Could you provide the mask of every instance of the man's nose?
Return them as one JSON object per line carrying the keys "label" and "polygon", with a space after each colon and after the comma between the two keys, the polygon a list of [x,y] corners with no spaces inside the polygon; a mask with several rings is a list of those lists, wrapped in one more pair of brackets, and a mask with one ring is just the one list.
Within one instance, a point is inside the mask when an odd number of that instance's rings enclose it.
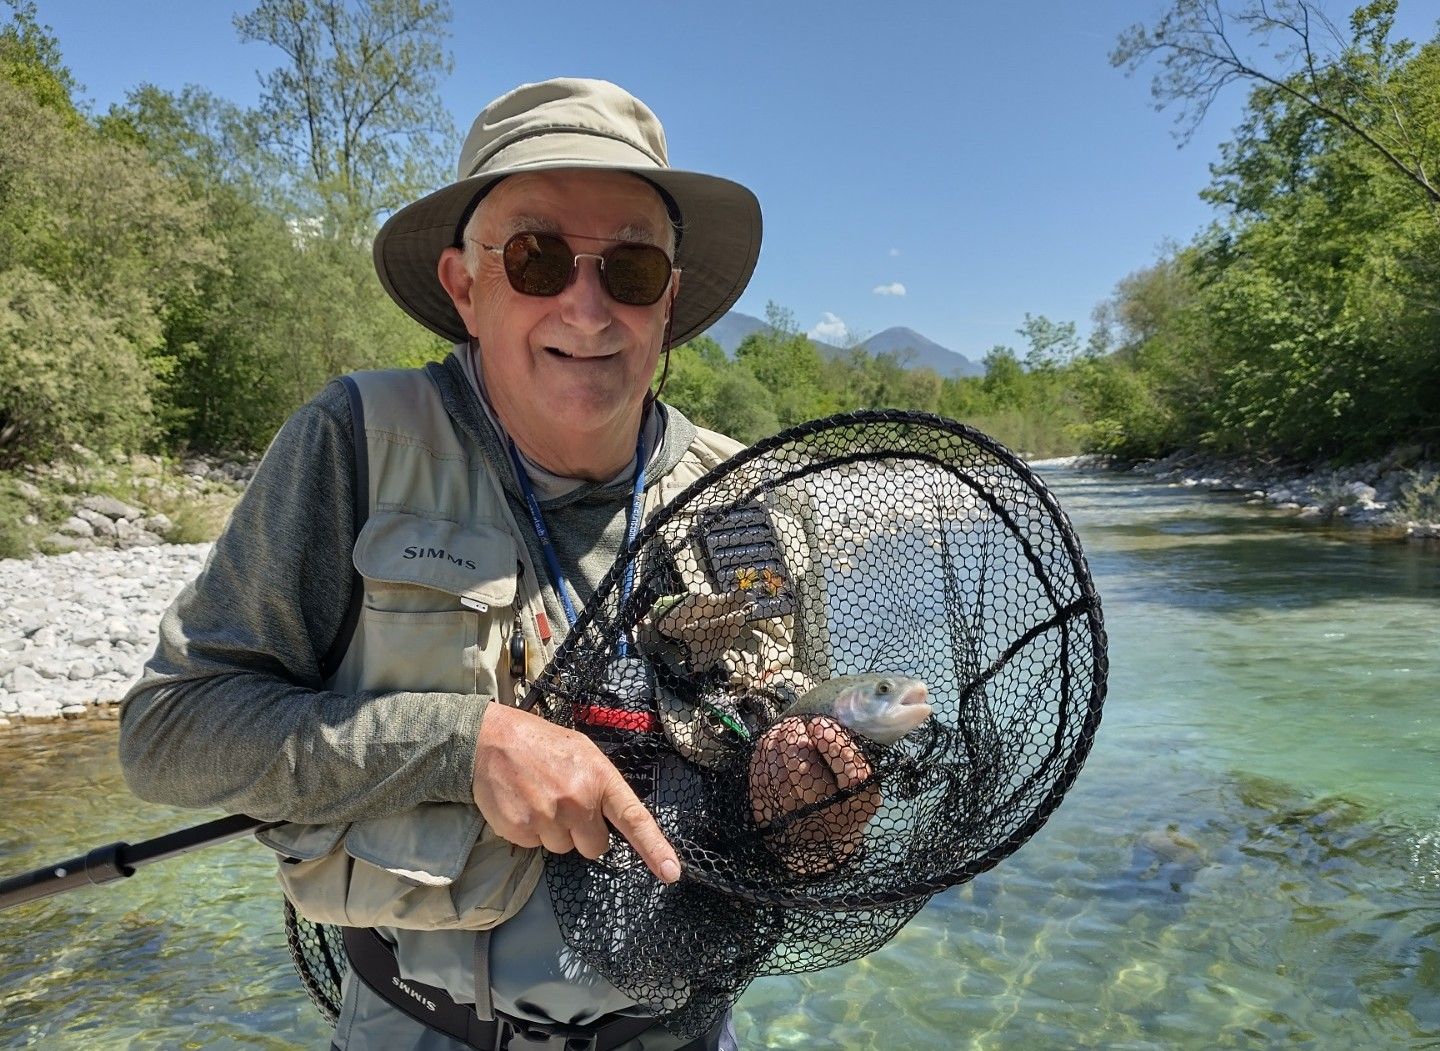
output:
{"label": "man's nose", "polygon": [[568,324],[581,331],[593,333],[601,331],[611,323],[612,318],[610,297],[605,288],[601,271],[603,260],[599,255],[582,253],[576,256],[570,282],[560,295],[561,317]]}

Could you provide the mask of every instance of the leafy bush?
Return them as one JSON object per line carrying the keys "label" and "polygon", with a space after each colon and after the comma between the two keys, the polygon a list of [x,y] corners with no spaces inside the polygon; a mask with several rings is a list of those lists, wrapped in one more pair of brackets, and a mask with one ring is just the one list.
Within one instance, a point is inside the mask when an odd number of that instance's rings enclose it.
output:
{"label": "leafy bush", "polygon": [[98,448],[135,448],[149,436],[151,428],[150,376],[133,343],[122,334],[119,324],[32,270],[20,267],[0,272],[0,466],[65,458],[75,444]]}
{"label": "leafy bush", "polygon": [[1396,503],[1402,515],[1410,521],[1430,523],[1440,522],[1440,471],[1422,469],[1415,474],[1399,492]]}
{"label": "leafy bush", "polygon": [[8,473],[0,471],[0,558],[20,558],[28,555],[37,539],[45,530],[45,512],[50,510],[44,497],[35,498],[33,485],[27,488],[26,483]]}

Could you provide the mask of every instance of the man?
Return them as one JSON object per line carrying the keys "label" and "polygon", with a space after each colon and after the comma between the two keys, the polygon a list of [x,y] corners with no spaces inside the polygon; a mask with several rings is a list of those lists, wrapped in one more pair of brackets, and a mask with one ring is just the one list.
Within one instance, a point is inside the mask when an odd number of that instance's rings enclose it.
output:
{"label": "man", "polygon": [[[376,237],[380,281],[404,311],[457,345],[445,363],[420,370],[362,375],[331,385],[282,427],[201,575],[165,616],[158,651],[122,708],[121,761],[137,796],[179,805],[223,808],[285,823],[263,838],[282,855],[281,882],[303,916],[368,931],[353,954],[333,1046],[354,1049],[593,1046],[637,1051],[735,1046],[728,1019],[691,1044],[658,1027],[627,997],[565,951],[540,874],[540,848],[597,857],[609,847],[608,820],[664,882],[680,878],[679,860],[652,816],[591,739],[514,707],[636,527],[631,503],[647,512],[740,448],[648,396],[661,353],[716,321],[744,290],[759,252],[761,216],[753,194],[732,181],[668,168],[662,127],[644,104],[604,81],[558,80],[518,88],[484,109],[463,145],[457,181],[396,213]],[[460,1011],[460,1032],[434,1028],[437,999]]]}

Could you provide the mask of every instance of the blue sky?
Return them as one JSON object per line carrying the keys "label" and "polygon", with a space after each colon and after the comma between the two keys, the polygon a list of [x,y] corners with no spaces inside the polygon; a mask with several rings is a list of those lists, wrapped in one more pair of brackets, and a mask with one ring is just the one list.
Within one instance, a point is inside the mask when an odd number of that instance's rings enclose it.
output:
{"label": "blue sky", "polygon": [[[799,325],[833,341],[904,324],[976,360],[994,343],[1018,344],[1015,330],[1028,312],[1089,327],[1090,312],[1122,276],[1153,261],[1167,241],[1187,241],[1214,217],[1197,195],[1244,105],[1244,88],[1229,87],[1189,145],[1177,149],[1172,114],[1153,111],[1147,74],[1128,78],[1106,61],[1118,33],[1136,20],[1151,20],[1167,5],[1149,0],[1014,0],[1008,3],[896,0],[886,4],[809,0],[710,3],[568,0],[541,3],[454,1],[454,70],[441,92],[461,135],[484,103],[519,83],[560,75],[599,76],[618,82],[651,104],[665,124],[673,165],[727,175],[753,188],[765,211],[765,244],[753,282],[736,309],[761,317],[770,299],[793,312]],[[52,27],[88,99],[101,111],[142,81],[174,90],[193,82],[244,105],[258,101],[257,71],[278,61],[269,47],[239,43],[230,18],[253,5],[210,0],[40,0],[40,18]],[[1401,27],[1422,40],[1434,32],[1434,0],[1401,0]],[[1349,8],[1332,3],[1329,10],[1343,24]]]}

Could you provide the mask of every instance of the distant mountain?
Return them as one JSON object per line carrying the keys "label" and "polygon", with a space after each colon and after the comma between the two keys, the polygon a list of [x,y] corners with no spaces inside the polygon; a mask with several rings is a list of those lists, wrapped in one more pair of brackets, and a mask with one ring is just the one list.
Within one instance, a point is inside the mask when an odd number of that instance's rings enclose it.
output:
{"label": "distant mountain", "polygon": [[767,329],[768,325],[760,319],[733,310],[728,312],[703,333],[718,342],[728,355],[733,357],[736,350],[745,337],[755,332]]}
{"label": "distant mountain", "polygon": [[904,365],[909,368],[928,367],[943,377],[982,376],[985,370],[980,364],[931,340],[909,327],[890,327],[866,339],[859,345],[872,354],[891,353],[900,354]]}
{"label": "distant mountain", "polygon": [[[892,327],[865,340],[859,346],[871,354],[898,353],[904,357],[906,367],[929,367],[943,377],[978,376],[985,372],[982,366],[906,327]],[[704,334],[716,340],[731,357],[749,334],[769,328],[766,321],[735,311],[729,311]],[[842,348],[811,339],[819,350],[826,357],[835,357],[844,353]]]}

